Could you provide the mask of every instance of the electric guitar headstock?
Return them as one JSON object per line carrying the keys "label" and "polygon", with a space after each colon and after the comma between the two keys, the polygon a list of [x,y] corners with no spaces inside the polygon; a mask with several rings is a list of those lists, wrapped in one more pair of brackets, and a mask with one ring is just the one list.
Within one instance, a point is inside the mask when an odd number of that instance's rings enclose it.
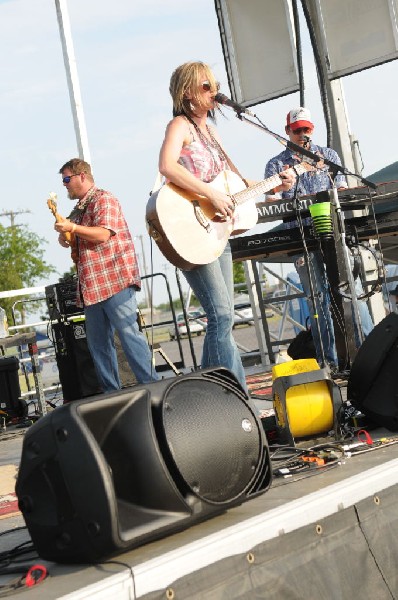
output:
{"label": "electric guitar headstock", "polygon": [[51,192],[48,199],[47,200],[47,205],[50,210],[55,218],[57,218],[57,205],[56,201],[57,197],[57,194],[53,192]]}
{"label": "electric guitar headstock", "polygon": [[[58,213],[56,200],[57,198],[57,193],[51,192],[47,201],[47,205],[54,217],[57,223],[64,221],[65,219]],[[71,248],[71,257],[75,264],[77,264],[78,256],[76,239],[74,234],[69,231],[68,232],[64,232],[64,236]]]}

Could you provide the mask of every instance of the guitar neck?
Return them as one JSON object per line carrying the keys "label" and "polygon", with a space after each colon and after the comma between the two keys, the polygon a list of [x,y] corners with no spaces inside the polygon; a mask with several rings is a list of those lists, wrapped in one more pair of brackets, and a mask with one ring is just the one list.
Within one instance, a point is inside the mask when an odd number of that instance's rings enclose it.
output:
{"label": "guitar neck", "polygon": [[[52,206],[50,209],[55,219],[56,223],[62,222],[64,219]],[[71,233],[71,232],[67,231],[69,232],[64,232],[65,239],[70,243],[73,241],[74,237]]]}
{"label": "guitar neck", "polygon": [[[282,184],[283,181],[279,174],[276,174],[268,178],[257,183],[256,184],[233,195],[233,197],[237,204],[241,204],[249,200],[257,197],[269,191]],[[297,175],[300,175],[305,172],[309,170],[309,165],[306,166],[301,164],[292,169],[287,169],[286,173],[293,172]]]}

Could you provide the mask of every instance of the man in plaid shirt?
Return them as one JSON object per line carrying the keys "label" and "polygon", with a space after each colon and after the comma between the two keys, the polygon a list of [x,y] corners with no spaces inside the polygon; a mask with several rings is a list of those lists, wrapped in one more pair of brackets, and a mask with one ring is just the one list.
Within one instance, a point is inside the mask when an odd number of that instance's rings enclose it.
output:
{"label": "man in plaid shirt", "polygon": [[[60,170],[69,198],[78,201],[69,218],[55,224],[55,228],[59,233],[59,243],[65,247],[73,246],[73,255],[77,257],[76,261],[78,277],[77,304],[84,307],[87,341],[101,386],[104,392],[121,389],[116,352],[114,342],[114,330],[118,333],[126,358],[139,383],[146,383],[159,379],[154,367],[149,347],[137,324],[137,308],[136,293],[141,287],[140,275],[133,241],[119,202],[112,194],[95,186],[90,165],[81,159],[74,158],[65,163]],[[70,243],[66,240],[71,237]]]}

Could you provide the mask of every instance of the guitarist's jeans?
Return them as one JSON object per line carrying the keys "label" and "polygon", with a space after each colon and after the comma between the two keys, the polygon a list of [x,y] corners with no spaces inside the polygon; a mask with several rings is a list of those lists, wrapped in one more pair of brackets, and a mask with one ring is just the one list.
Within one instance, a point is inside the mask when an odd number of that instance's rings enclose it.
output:
{"label": "guitarist's jeans", "polygon": [[234,291],[231,249],[228,243],[221,256],[215,261],[209,264],[201,266],[191,271],[183,271],[185,277],[200,303],[207,317],[207,328],[203,348],[201,367],[224,367],[228,369],[235,375],[245,391],[247,392],[245,374],[239,351],[232,334],[232,329],[234,322],[234,308],[233,299]]}
{"label": "guitarist's jeans", "polygon": [[117,331],[126,358],[139,383],[146,383],[160,379],[153,366],[151,352],[144,336],[139,330],[137,322],[137,306],[135,290],[129,287],[104,301],[85,307],[87,343],[92,357],[101,386],[104,392],[109,392],[121,388],[118,369],[117,355],[114,343],[114,332]]}

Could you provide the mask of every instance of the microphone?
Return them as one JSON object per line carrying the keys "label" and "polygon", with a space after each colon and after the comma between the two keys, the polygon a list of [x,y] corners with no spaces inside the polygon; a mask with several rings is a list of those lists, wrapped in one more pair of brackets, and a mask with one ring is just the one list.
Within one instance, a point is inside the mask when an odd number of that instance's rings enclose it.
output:
{"label": "microphone", "polygon": [[221,93],[217,93],[214,100],[220,104],[228,106],[232,108],[239,114],[244,113],[248,114],[252,116],[255,116],[252,112],[245,107],[227,97],[227,96]]}
{"label": "microphone", "polygon": [[310,137],[310,136],[303,135],[305,136],[303,136],[304,138],[304,142],[303,147],[305,148],[310,147],[311,141],[312,141]]}

